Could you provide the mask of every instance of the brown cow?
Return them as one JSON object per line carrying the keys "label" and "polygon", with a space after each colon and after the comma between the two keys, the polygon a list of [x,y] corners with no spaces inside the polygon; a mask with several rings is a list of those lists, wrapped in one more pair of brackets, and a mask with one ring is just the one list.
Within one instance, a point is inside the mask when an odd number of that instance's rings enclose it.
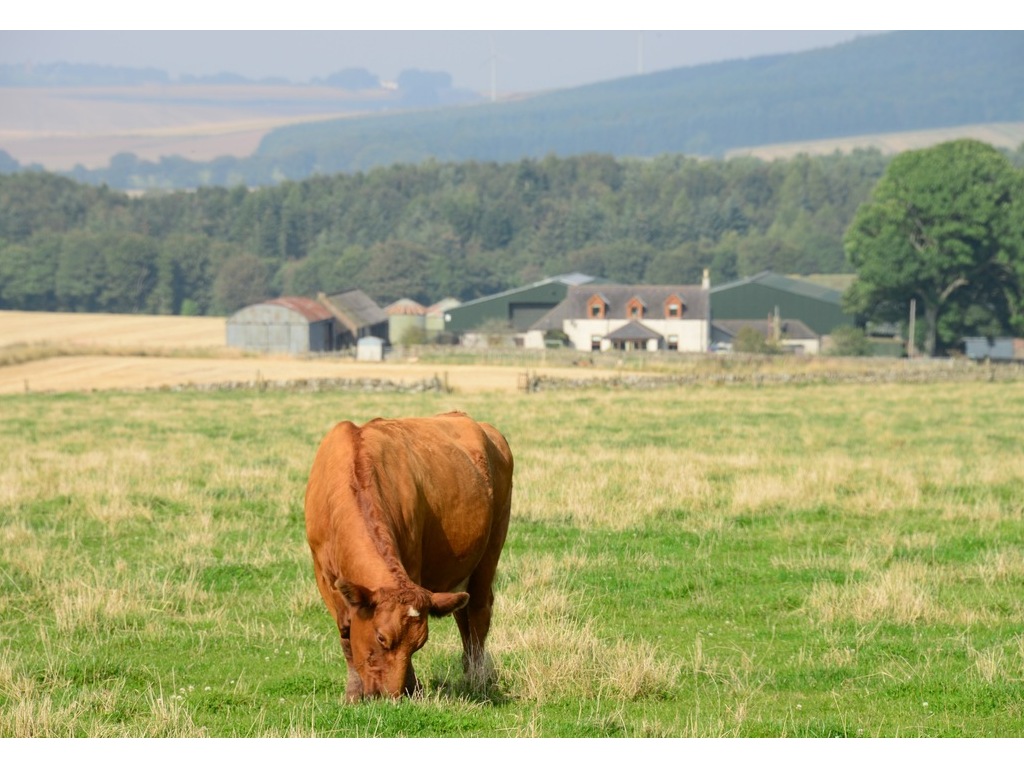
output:
{"label": "brown cow", "polygon": [[510,517],[513,459],[506,441],[495,428],[458,412],[429,418],[375,419],[360,427],[348,421],[337,424],[322,441],[313,463],[305,497],[306,528],[318,587],[338,626],[348,670],[346,698],[352,702],[364,696],[412,694],[418,687],[410,657],[428,640],[427,615],[445,616],[453,612],[463,641],[463,667],[472,675],[483,672],[483,647],[490,623],[493,600],[492,585]]}

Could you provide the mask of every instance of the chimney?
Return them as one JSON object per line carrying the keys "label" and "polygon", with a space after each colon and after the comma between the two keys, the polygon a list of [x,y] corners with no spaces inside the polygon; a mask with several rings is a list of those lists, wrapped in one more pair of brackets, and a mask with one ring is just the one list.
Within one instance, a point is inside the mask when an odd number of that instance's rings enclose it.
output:
{"label": "chimney", "polygon": [[708,268],[704,268],[701,285],[702,290],[710,290],[710,272]]}

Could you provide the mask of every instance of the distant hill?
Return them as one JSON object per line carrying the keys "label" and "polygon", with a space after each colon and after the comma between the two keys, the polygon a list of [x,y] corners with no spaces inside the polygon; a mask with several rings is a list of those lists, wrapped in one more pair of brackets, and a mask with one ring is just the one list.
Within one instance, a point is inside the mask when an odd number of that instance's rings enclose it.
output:
{"label": "distant hill", "polygon": [[320,174],[361,171],[397,163],[418,163],[425,160],[507,162],[521,159],[601,153],[621,157],[651,157],[667,153],[721,158],[765,145],[794,145],[859,136],[947,129],[957,126],[1024,122],[1024,32],[936,31],[877,34],[825,49],[683,68],[533,96],[516,101],[418,110],[287,126],[269,132],[251,157],[198,162],[172,156],[152,163],[125,153],[106,169],[91,171],[80,168],[71,174],[77,180],[123,188],[178,187],[244,184],[258,186]]}
{"label": "distant hill", "polygon": [[964,124],[1024,121],[1024,32],[939,32],[877,34],[825,49],[678,69],[532,97],[520,102],[283,128],[266,136],[256,155],[266,159],[304,153],[319,170],[360,170],[377,164],[434,157],[440,160],[515,160],[524,156],[571,155],[592,152],[624,156],[652,156],[666,152],[717,157],[734,148],[865,134],[930,129]]}

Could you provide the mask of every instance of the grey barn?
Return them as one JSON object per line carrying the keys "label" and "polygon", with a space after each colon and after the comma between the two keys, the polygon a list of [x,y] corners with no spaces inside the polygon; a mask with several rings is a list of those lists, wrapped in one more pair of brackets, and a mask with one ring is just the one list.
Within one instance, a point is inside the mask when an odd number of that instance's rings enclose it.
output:
{"label": "grey barn", "polygon": [[353,348],[360,338],[368,336],[387,337],[387,314],[361,291],[353,290],[328,296],[322,293],[315,299],[304,297],[282,297],[271,299],[245,307],[227,319],[226,338],[228,346],[259,352],[291,354],[321,353]]}

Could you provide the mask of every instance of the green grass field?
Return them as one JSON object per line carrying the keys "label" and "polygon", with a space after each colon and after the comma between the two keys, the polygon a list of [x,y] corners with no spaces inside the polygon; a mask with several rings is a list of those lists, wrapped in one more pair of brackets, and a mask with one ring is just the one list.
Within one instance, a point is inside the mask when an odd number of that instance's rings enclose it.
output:
{"label": "green grass field", "polygon": [[[512,396],[254,392],[31,395],[0,399],[0,737],[193,736],[907,737],[1024,735],[1024,385],[1018,381],[920,384],[694,387],[642,392],[590,390]],[[513,519],[496,588],[496,613],[489,643],[496,679],[485,691],[464,684],[454,621],[432,620],[430,641],[415,659],[425,695],[413,700],[344,705],[344,663],[334,626],[314,586],[301,509],[306,475],[321,436],[337,420],[429,414],[458,408],[497,425],[509,439],[517,462]]]}

